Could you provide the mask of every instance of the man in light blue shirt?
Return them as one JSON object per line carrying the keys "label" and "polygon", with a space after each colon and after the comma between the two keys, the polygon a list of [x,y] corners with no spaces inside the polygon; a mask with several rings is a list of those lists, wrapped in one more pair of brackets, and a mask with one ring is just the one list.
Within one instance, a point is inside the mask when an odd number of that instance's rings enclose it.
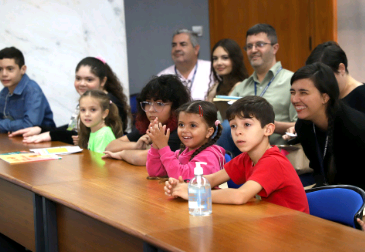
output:
{"label": "man in light blue shirt", "polygon": [[53,120],[53,114],[49,104],[39,85],[25,74],[26,68],[24,61],[24,57],[21,51],[14,47],[9,47],[1,50],[0,53],[0,80],[4,87],[0,93],[0,132],[9,132],[33,126],[44,126],[55,127],[55,124]]}

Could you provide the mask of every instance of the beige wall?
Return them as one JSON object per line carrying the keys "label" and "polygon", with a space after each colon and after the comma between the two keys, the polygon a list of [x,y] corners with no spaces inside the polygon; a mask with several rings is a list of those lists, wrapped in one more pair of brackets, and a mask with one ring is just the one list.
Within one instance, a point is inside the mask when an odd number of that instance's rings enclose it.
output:
{"label": "beige wall", "polygon": [[365,0],[338,0],[338,42],[345,52],[347,56],[348,60],[348,68],[351,75],[358,81],[365,82]]}

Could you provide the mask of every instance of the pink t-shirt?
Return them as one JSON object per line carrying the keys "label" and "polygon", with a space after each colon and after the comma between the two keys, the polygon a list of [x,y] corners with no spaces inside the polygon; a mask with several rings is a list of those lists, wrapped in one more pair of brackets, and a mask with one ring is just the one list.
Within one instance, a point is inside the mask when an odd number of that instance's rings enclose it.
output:
{"label": "pink t-shirt", "polygon": [[149,176],[167,176],[178,179],[179,175],[184,179],[190,179],[194,177],[194,169],[196,166],[195,162],[206,162],[207,165],[202,164],[201,166],[203,169],[203,174],[206,175],[214,173],[222,169],[225,163],[225,159],[224,157],[225,151],[221,146],[213,145],[208,147],[202,151],[198,154],[191,160],[190,159],[195,150],[189,151],[187,147],[179,156],[179,150],[174,152],[167,146],[159,150],[152,148],[148,151],[147,161],[146,166]]}

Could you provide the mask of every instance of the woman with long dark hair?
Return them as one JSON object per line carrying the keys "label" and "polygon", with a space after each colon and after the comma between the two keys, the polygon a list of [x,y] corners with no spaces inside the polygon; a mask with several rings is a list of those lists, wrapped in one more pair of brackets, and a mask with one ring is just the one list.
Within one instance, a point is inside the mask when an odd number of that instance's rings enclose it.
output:
{"label": "woman with long dark hair", "polygon": [[222,39],[215,44],[212,50],[211,55],[211,75],[213,79],[210,83],[214,83],[209,89],[207,96],[207,101],[212,101],[216,95],[229,95],[233,89],[237,84],[241,82],[248,77],[247,69],[244,64],[242,51],[240,47],[234,40],[230,39]]}
{"label": "woman with long dark hair", "polygon": [[334,73],[330,67],[322,63],[314,63],[301,68],[292,76],[291,83],[291,100],[298,114],[298,119],[295,126],[295,131],[297,134],[297,142],[301,143],[304,151],[310,162],[310,166],[314,171],[314,175],[316,186],[327,184],[348,184],[357,186],[365,189],[365,185],[363,177],[359,176],[362,170],[361,164],[363,161],[363,153],[365,153],[365,115],[347,105],[339,99],[340,91]]}

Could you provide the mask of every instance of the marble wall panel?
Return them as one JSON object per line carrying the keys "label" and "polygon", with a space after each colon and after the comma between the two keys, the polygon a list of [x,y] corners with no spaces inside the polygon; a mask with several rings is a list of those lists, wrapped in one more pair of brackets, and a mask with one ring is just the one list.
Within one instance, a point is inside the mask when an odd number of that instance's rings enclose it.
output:
{"label": "marble wall panel", "polygon": [[0,48],[15,46],[23,52],[27,67],[27,74],[39,84],[49,101],[54,114],[55,121],[58,126],[68,123],[70,117],[78,100],[78,95],[74,88],[74,77],[76,64],[83,58],[89,56],[101,56],[108,62],[123,84],[125,93],[129,96],[127,56],[124,7],[124,0],[0,0]]}

